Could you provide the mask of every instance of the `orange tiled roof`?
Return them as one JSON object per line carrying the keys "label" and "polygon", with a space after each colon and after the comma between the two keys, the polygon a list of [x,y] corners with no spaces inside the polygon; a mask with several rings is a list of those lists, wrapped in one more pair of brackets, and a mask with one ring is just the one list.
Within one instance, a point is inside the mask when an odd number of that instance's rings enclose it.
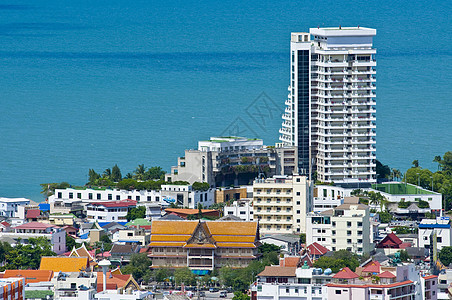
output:
{"label": "orange tiled roof", "polygon": [[5,270],[5,272],[3,278],[18,277],[24,277],[25,279],[25,284],[31,283],[46,282],[51,281],[51,280],[53,276],[53,271],[49,270]]}
{"label": "orange tiled roof", "polygon": [[191,234],[187,235],[166,235],[155,234],[151,235],[151,241],[187,241],[191,236]]}
{"label": "orange tiled roof", "polygon": [[182,247],[186,248],[216,248],[216,246],[212,244],[187,244]]}
{"label": "orange tiled roof", "polygon": [[[132,275],[128,274],[128,275],[117,274],[109,272],[107,272],[107,290],[112,289],[116,289],[124,287],[126,284],[130,279]],[[102,291],[103,287],[103,273],[101,272],[97,272],[97,290],[98,292]]]}
{"label": "orange tiled roof", "polygon": [[269,277],[295,277],[296,275],[296,267],[291,267],[271,266],[266,266],[264,270],[256,276]]}
{"label": "orange tiled roof", "polygon": [[183,242],[151,242],[149,245],[149,246],[154,247],[180,247],[185,245],[187,243]]}
{"label": "orange tiled roof", "polygon": [[79,272],[80,270],[88,268],[89,264],[89,261],[87,257],[42,257],[41,259],[40,270],[50,270],[54,272],[60,272],[58,271],[67,272]]}
{"label": "orange tiled roof", "polygon": [[256,248],[256,245],[252,243],[216,243],[217,247],[228,248],[226,247],[239,248]]}
{"label": "orange tiled roof", "polygon": [[254,243],[255,241],[255,236],[233,236],[227,235],[229,236],[223,235],[217,235],[213,237],[217,242],[243,242]]}
{"label": "orange tiled roof", "polygon": [[212,221],[210,222],[206,222],[210,232],[213,236],[218,235],[246,236],[255,236],[257,232],[257,222],[229,221]]}
{"label": "orange tiled roof", "polygon": [[157,220],[153,221],[152,220],[151,235],[155,234],[161,234],[172,235],[170,234],[183,235],[192,234],[198,223],[198,221],[176,221]]}

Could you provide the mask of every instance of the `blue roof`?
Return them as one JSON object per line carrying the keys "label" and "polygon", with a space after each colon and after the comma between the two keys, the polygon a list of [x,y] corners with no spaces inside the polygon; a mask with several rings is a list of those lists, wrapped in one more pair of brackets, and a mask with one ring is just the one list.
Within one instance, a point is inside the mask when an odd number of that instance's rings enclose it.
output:
{"label": "blue roof", "polygon": [[140,241],[128,240],[120,240],[117,242],[130,243],[142,243]]}
{"label": "blue roof", "polygon": [[[113,222],[98,222],[99,226],[102,227],[103,227]],[[121,225],[126,226],[124,225],[128,222],[127,221],[125,222],[115,222]]]}
{"label": "blue roof", "polygon": [[419,228],[426,228],[424,229],[433,228],[431,229],[436,228],[450,228],[450,224],[419,224]]}
{"label": "blue roof", "polygon": [[193,273],[197,275],[205,275],[209,273],[211,271],[207,270],[192,270],[192,274]]}
{"label": "blue roof", "polygon": [[86,233],[80,236],[81,239],[87,239],[89,235],[89,232]]}
{"label": "blue roof", "polygon": [[45,203],[41,203],[39,204],[38,205],[39,209],[42,211],[50,211],[50,204]]}

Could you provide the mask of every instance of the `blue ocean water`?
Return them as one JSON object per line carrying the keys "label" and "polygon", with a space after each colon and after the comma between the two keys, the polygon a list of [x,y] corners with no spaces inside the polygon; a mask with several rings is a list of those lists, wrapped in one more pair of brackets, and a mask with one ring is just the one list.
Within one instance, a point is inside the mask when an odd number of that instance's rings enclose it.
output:
{"label": "blue ocean water", "polygon": [[[263,138],[266,145],[277,142],[289,77],[289,40],[291,31],[305,31],[314,26],[363,26],[377,28],[374,44],[377,49],[377,156],[380,161],[403,171],[417,158],[425,168],[437,168],[432,162],[433,157],[452,149],[452,105],[450,97],[451,49],[450,17],[452,10],[450,1],[318,1],[159,1],[0,1],[0,197],[26,197],[40,201],[40,183],[67,181],[74,184],[86,183],[89,167],[101,171],[117,163],[125,175],[143,162],[146,166],[160,165],[167,171],[186,148],[195,147],[197,140],[235,130],[244,135]],[[263,99],[274,106],[272,113],[263,120],[255,109]]]}

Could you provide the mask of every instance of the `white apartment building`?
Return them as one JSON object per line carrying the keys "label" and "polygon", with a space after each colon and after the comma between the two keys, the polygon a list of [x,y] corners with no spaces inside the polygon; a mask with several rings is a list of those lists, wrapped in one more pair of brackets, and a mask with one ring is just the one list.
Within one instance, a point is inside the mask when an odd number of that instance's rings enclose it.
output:
{"label": "white apartment building", "polygon": [[274,176],[273,178],[261,179],[256,179],[253,183],[253,197],[254,219],[259,221],[261,234],[288,233],[298,233],[305,232],[306,220],[306,213],[312,210],[312,183],[308,180],[306,176],[294,175],[292,176]]}
{"label": "white apartment building", "polygon": [[215,203],[215,189],[211,188],[205,191],[194,190],[191,185],[161,185],[161,191],[162,203],[165,205],[169,205],[173,203],[183,207],[194,209],[198,207],[198,204],[200,204],[205,208],[209,207]]}
{"label": "white apartment building", "polygon": [[25,198],[8,198],[0,197],[0,216],[6,217],[9,218],[18,217],[19,207],[28,205],[30,204],[30,200]]}
{"label": "white apartment building", "polygon": [[298,150],[298,168],[300,174],[310,174],[317,169],[318,179],[324,182],[347,183],[356,184],[360,182],[367,183],[376,181],[375,144],[376,129],[375,106],[375,83],[376,49],[372,48],[372,40],[376,33],[376,29],[357,27],[322,28],[311,28],[309,33],[292,33],[290,46],[291,56],[291,78],[285,112],[282,117],[283,121],[280,131],[280,141],[287,146],[296,146]]}
{"label": "white apartment building", "polygon": [[324,211],[320,213],[308,213],[306,220],[306,241],[307,245],[317,242],[330,250],[335,251],[344,249],[361,255],[365,253],[369,253],[373,248],[371,241],[370,215],[368,206],[355,203],[345,203],[331,210]]}
{"label": "white apartment building", "polygon": [[238,217],[243,220],[246,221],[253,221],[254,219],[254,212],[252,204],[252,199],[244,198],[241,199],[233,202],[234,203],[230,206],[226,206],[223,208],[224,212],[224,216],[231,215]]}
{"label": "white apartment building", "polygon": [[126,229],[120,230],[118,232],[118,239],[113,242],[116,242],[121,245],[130,244],[137,244],[141,246],[146,246],[150,241],[150,234],[146,233],[145,229],[139,228],[130,228]]}
{"label": "white apartment building", "polygon": [[126,217],[129,209],[137,206],[137,202],[133,200],[123,200],[121,201],[114,201],[94,202],[90,203],[86,206],[86,210],[88,222],[92,223],[97,222],[128,222]]}
{"label": "white apartment building", "polygon": [[316,212],[320,212],[337,207],[344,203],[344,195],[345,189],[341,187],[328,185],[317,185],[314,187],[313,198],[313,210]]}
{"label": "white apartment building", "polygon": [[252,286],[251,292],[256,295],[257,300],[296,300],[300,299],[311,300],[327,300],[327,284],[332,281],[332,277],[331,270],[323,272],[318,269],[304,267],[298,268],[292,267],[270,266],[266,266],[263,272],[259,273],[257,284]]}
{"label": "white apartment building", "polygon": [[59,272],[54,274],[51,282],[53,283],[55,295],[53,298],[63,300],[71,300],[75,299],[80,300],[95,300],[94,296],[97,292],[97,272]]}
{"label": "white apartment building", "polygon": [[452,246],[452,234],[450,218],[448,217],[438,217],[435,219],[423,219],[419,225],[418,232],[418,239],[419,247],[429,248],[434,245],[431,240],[436,235],[436,247],[438,252],[444,247]]}

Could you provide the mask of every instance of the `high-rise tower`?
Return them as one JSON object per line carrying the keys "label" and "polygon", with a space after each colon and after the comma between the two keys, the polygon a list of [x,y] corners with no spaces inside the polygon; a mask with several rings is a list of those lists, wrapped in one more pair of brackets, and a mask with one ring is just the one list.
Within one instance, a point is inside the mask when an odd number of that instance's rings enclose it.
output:
{"label": "high-rise tower", "polygon": [[375,115],[376,63],[375,56],[376,50],[372,48],[372,40],[376,33],[376,29],[357,27],[322,28],[311,28],[309,33],[291,33],[291,78],[288,97],[279,138],[283,144],[298,147],[298,166],[300,174],[311,174],[315,169],[319,181],[349,184],[376,182],[375,139],[376,134]]}

